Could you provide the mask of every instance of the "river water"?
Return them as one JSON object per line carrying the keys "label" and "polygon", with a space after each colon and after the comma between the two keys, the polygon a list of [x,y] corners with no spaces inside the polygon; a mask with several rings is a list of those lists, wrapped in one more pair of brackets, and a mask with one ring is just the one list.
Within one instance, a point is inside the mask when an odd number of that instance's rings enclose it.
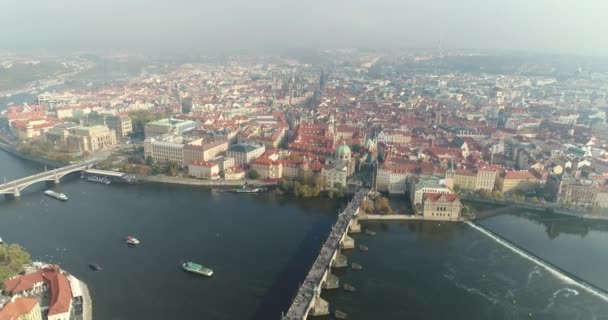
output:
{"label": "river water", "polygon": [[[281,311],[285,311],[335,220],[340,203],[324,199],[300,200],[270,194],[256,195],[219,194],[198,188],[160,185],[110,186],[83,182],[76,177],[67,177],[56,189],[66,193],[71,199],[64,203],[42,196],[43,184],[27,188],[20,200],[0,200],[0,235],[7,241],[20,243],[38,260],[56,262],[89,284],[94,301],[95,319],[279,319]],[[588,288],[550,271],[467,224],[422,223],[368,224],[362,226],[377,231],[376,235],[355,234],[356,243],[369,246],[368,252],[346,251],[349,260],[362,264],[363,270],[337,270],[341,283],[349,283],[358,289],[352,293],[339,289],[322,293],[332,308],[346,312],[352,319],[608,319],[608,304],[603,293],[595,294]],[[485,219],[478,224],[599,288],[608,289],[606,241],[608,237],[608,224],[586,222],[571,218],[544,216],[522,212]],[[0,152],[0,176],[19,177],[44,169]],[[179,262],[192,259],[212,267],[216,274],[208,279],[180,271]],[[137,236],[143,243],[135,248],[126,247],[122,241],[127,234]],[[89,271],[86,264],[96,262],[103,268],[102,272]]]}

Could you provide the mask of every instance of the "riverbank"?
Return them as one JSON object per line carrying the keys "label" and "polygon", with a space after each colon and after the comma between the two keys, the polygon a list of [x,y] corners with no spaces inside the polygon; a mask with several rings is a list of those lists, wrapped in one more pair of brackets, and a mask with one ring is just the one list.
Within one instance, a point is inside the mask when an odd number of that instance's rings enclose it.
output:
{"label": "riverbank", "polygon": [[407,215],[399,214],[383,215],[367,214],[358,216],[358,221],[426,221],[449,222],[459,222],[466,221],[465,219],[451,220],[441,220],[425,218],[424,216],[420,215]]}
{"label": "riverbank", "polygon": [[200,180],[196,179],[179,177],[144,175],[137,175],[137,180],[142,182],[184,185],[214,187],[238,187],[242,186],[246,183],[249,185],[258,187],[271,186],[275,186],[277,185],[276,181],[248,180]]}
{"label": "riverbank", "polygon": [[0,149],[8,153],[21,159],[27,160],[32,162],[50,167],[54,168],[58,168],[67,165],[67,163],[65,163],[41,157],[31,155],[23,153],[18,150],[14,146],[0,142]]}
{"label": "riverbank", "polygon": [[501,206],[509,206],[515,209],[522,209],[549,214],[557,214],[580,218],[583,219],[608,221],[608,212],[591,213],[585,210],[575,210],[567,208],[559,207],[557,205],[545,204],[539,204],[527,203],[509,200],[489,199],[466,196],[461,196],[461,199],[466,202],[470,202]]}

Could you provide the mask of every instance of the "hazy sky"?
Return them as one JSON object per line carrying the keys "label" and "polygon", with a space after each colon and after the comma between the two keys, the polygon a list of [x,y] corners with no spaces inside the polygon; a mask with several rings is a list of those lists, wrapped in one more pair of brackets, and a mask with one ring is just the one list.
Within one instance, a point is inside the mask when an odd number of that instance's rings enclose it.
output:
{"label": "hazy sky", "polygon": [[389,47],[436,47],[443,30],[445,48],[489,48],[589,54],[608,56],[608,0],[298,0],[35,0],[0,0],[0,48],[12,49],[86,50],[127,49],[177,52],[191,50],[223,50],[227,49],[366,46]]}

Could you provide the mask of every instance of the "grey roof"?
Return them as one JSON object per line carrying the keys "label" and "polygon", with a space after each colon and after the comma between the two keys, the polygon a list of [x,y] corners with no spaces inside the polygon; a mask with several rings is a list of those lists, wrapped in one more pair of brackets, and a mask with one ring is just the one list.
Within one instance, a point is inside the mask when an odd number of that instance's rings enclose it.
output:
{"label": "grey roof", "polygon": [[232,145],[229,149],[229,151],[235,152],[246,153],[251,152],[258,148],[259,147],[254,145],[248,144],[247,144],[240,143]]}

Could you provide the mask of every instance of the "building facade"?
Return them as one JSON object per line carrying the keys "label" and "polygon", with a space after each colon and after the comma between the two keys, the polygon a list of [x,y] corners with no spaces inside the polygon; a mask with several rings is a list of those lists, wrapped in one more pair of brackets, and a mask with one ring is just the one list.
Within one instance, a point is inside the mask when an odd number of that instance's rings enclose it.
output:
{"label": "building facade", "polygon": [[238,143],[229,147],[229,148],[226,154],[228,156],[234,158],[235,164],[244,164],[249,163],[253,160],[261,156],[265,151],[265,147],[264,145],[249,143]]}
{"label": "building facade", "polygon": [[423,197],[423,217],[427,220],[457,221],[458,221],[461,215],[462,205],[457,194],[451,193],[446,194],[434,193],[426,193]]}
{"label": "building facade", "polygon": [[144,154],[146,158],[151,157],[155,162],[164,163],[171,162],[176,163],[180,165],[187,165],[184,161],[184,145],[180,143],[164,141],[160,141],[153,138],[147,138],[144,142]]}
{"label": "building facade", "polygon": [[69,152],[93,152],[106,149],[111,148],[116,144],[116,136],[114,131],[104,126],[96,125],[98,126],[84,127],[77,127],[69,129],[69,135],[67,139]]}
{"label": "building facade", "polygon": [[215,162],[205,161],[194,161],[188,165],[188,171],[189,175],[193,176],[198,178],[205,179],[215,180],[220,178],[219,171],[219,166]]}

